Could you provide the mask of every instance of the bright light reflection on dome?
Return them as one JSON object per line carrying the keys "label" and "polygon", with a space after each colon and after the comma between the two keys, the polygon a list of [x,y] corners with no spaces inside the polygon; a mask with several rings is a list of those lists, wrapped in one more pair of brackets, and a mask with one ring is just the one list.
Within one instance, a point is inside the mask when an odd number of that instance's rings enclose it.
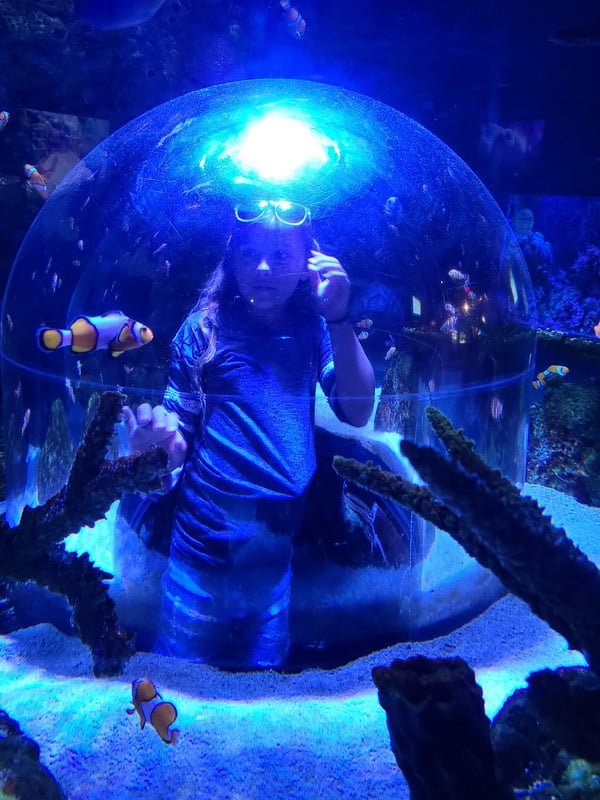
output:
{"label": "bright light reflection on dome", "polygon": [[329,149],[339,150],[336,145],[305,122],[287,117],[279,113],[272,112],[249,125],[241,135],[238,146],[231,155],[233,160],[244,174],[254,173],[261,179],[273,182],[279,182],[292,180],[308,167],[318,169],[327,163]]}

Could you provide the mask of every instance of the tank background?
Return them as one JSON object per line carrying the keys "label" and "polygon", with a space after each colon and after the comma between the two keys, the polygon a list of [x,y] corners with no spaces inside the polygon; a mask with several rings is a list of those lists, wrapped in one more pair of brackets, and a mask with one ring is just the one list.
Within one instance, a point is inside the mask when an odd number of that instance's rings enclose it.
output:
{"label": "tank background", "polygon": [[[538,327],[596,340],[600,352],[600,342],[593,330],[600,322],[600,199],[595,197],[522,195],[510,197],[508,213],[513,225],[519,211],[528,210],[532,213],[530,234],[517,233],[535,287]],[[598,377],[599,354],[595,364],[580,358],[575,350],[567,357],[551,344],[539,338],[536,359],[536,374],[551,364],[563,364],[569,368],[568,378],[549,381],[543,389],[532,392],[529,440],[527,480],[566,492],[584,504],[600,506],[600,381]]]}
{"label": "tank background", "polygon": [[[255,77],[265,67],[276,76],[314,77],[368,93],[407,113],[445,141],[479,173],[503,208],[513,192],[590,194],[600,186],[598,151],[600,116],[596,113],[599,48],[558,47],[547,40],[554,29],[590,21],[590,0],[541,0],[525,5],[519,0],[507,0],[493,9],[480,4],[428,2],[416,9],[387,4],[384,13],[368,0],[353,3],[352,8],[303,0],[301,7],[312,35],[298,49],[288,38],[262,0],[208,3],[197,0],[168,0],[152,21],[125,31],[110,32],[85,30],[70,18],[70,0],[31,0],[26,5],[36,13],[23,13],[24,0],[0,0],[1,63],[0,107],[36,107],[108,120],[111,130],[150,107],[187,90],[234,77]],[[124,683],[113,685],[99,714],[90,713],[88,688],[71,679],[41,687],[36,666],[28,687],[13,681],[14,708],[33,731],[44,732],[45,756],[57,761],[66,750],[65,770],[81,765],[82,786],[86,786],[106,763],[97,749],[97,718],[118,725],[124,716],[120,700],[128,691]],[[133,758],[130,730],[120,738],[111,737],[106,750],[114,755],[112,774],[122,774],[123,751],[135,765],[130,780],[135,793],[143,785],[152,797],[173,796],[173,776],[188,776],[221,796],[231,796],[248,777],[244,758],[239,774],[226,746],[213,749],[223,756],[214,769],[196,773],[198,761],[185,761],[182,769],[173,771],[158,739],[142,738]],[[21,240],[39,206],[39,199],[25,191],[21,163],[30,160],[29,142],[24,139],[11,151],[12,121],[0,139],[0,280],[4,281]],[[331,782],[330,753],[318,736],[305,766],[327,797],[371,793],[387,778],[390,797],[406,797],[385,739],[376,742],[389,757],[383,766],[390,776],[374,772],[373,729],[358,737],[364,752],[349,748],[336,781]],[[522,119],[533,115],[546,117],[545,137],[539,158],[524,169],[499,171],[479,157],[477,133],[481,120]],[[543,652],[542,666],[550,666],[547,644],[539,645],[548,628],[544,624],[537,637],[527,628],[516,637],[517,619],[514,608],[503,606],[472,642],[490,642],[493,653],[477,662],[490,677],[498,658],[498,643],[512,642],[519,655]],[[349,731],[349,720],[379,720],[378,709],[363,708],[353,695],[331,729]],[[68,724],[56,726],[55,708],[48,712],[48,696],[65,697],[65,684],[78,689],[66,706]],[[216,708],[213,739],[202,730],[193,741],[194,755],[205,750],[207,740],[222,744],[223,706]],[[40,644],[50,672],[66,662],[63,639],[54,647]],[[170,698],[187,687],[172,672],[160,681]],[[89,668],[78,652],[73,661],[76,678],[89,674]],[[183,714],[190,721],[207,714],[204,700]],[[265,748],[262,763],[280,770],[280,741],[276,758]],[[580,380],[571,363],[569,381],[550,388],[557,394]],[[151,784],[148,764],[166,765]],[[548,451],[553,451],[550,427],[540,435]],[[189,677],[206,694],[205,675]],[[297,718],[297,703],[281,725],[288,732],[290,718]],[[563,641],[558,641],[555,662],[564,663]],[[453,638],[443,647],[468,654]],[[81,720],[81,742],[76,744],[72,733]],[[16,657],[20,666],[32,659],[30,651]],[[278,51],[282,60],[271,67],[268,59]],[[302,762],[292,762],[288,772],[298,774]],[[240,696],[239,678],[235,676],[234,700]],[[539,350],[541,370],[550,363]],[[532,392],[540,408],[551,406]],[[14,663],[16,652],[9,648],[7,663]],[[534,664],[526,664],[519,677],[521,681]],[[497,622],[507,623],[501,639]],[[148,662],[140,661],[137,670],[148,670]],[[304,741],[302,728],[294,740]],[[343,787],[343,777],[355,783]],[[246,731],[236,718],[235,728]]]}
{"label": "tank background", "polygon": [[[0,215],[0,275],[8,271],[21,237],[36,210],[37,198],[24,198],[22,164],[34,163],[28,138],[17,136],[14,125],[20,108],[41,108],[52,112],[107,120],[111,132],[144,111],[184,92],[225,81],[264,76],[304,78],[336,83],[386,102],[415,119],[452,147],[479,174],[503,206],[509,193],[593,193],[600,184],[600,162],[597,158],[600,118],[589,111],[594,108],[600,47],[560,47],[550,39],[555,31],[590,21],[590,0],[532,2],[525,9],[519,0],[506,0],[499,9],[479,7],[476,14],[467,0],[449,5],[433,0],[422,6],[387,5],[384,12],[368,0],[356,0],[350,14],[338,1],[322,4],[305,0],[299,5],[308,25],[304,41],[296,42],[286,33],[277,3],[263,0],[167,0],[153,18],[140,25],[119,30],[94,30],[82,24],[75,13],[73,0],[1,0],[0,11],[1,52],[0,108],[7,108],[14,116],[2,135],[0,151],[0,209],[10,213]],[[531,119],[544,121],[543,140],[534,157],[525,161],[491,159],[479,142],[481,127]]]}
{"label": "tank background", "polygon": [[[351,14],[341,13],[336,3],[319,6],[310,0],[301,3],[310,30],[302,44],[289,40],[276,9],[253,0],[236,3],[168,0],[155,16],[140,26],[110,31],[89,29],[78,21],[70,1],[30,2],[35,14],[24,14],[19,0],[4,0],[0,5],[0,27],[2,33],[0,105],[11,110],[12,118],[0,138],[0,286],[4,284],[19,245],[40,206],[40,198],[26,189],[21,170],[25,161],[36,163],[62,158],[64,168],[73,152],[82,156],[98,138],[159,103],[190,90],[220,82],[265,75],[307,78],[340,84],[380,99],[414,118],[452,147],[479,174],[508,214],[518,205],[533,208],[535,227],[545,234],[553,249],[552,271],[531,269],[540,305],[540,325],[559,328],[568,322],[579,331],[591,321],[600,293],[597,253],[600,199],[535,194],[540,188],[571,192],[584,185],[597,187],[598,161],[583,163],[590,153],[587,142],[597,139],[589,109],[596,90],[592,80],[582,80],[582,65],[597,62],[599,48],[567,50],[548,43],[548,33],[567,19],[559,3],[543,3],[543,13],[524,15],[521,5],[511,0],[503,8],[502,20],[475,15],[456,24],[446,8],[416,10],[386,9],[385,19],[365,0],[360,0]],[[590,458],[573,458],[574,426],[552,427],[554,412],[533,431],[530,478],[571,493],[584,502],[598,502],[598,491],[585,485]],[[493,161],[480,145],[480,125],[529,118],[545,118],[542,144],[529,162]],[[567,410],[556,412],[563,421],[581,422],[575,406],[583,401],[594,428],[596,395],[594,377],[585,377],[589,398],[572,403],[565,383],[551,389]],[[507,36],[511,15],[521,22],[509,32],[519,58],[509,63],[501,57],[509,42],[496,35],[499,29]],[[544,102],[538,75],[552,85],[553,103]],[[570,363],[569,386],[582,378]],[[534,415],[543,408],[541,396],[534,395]],[[558,304],[564,289],[569,297],[566,311]],[[572,87],[577,83],[577,109]],[[47,110],[39,116],[32,107]],[[531,194],[514,194],[523,188]]]}

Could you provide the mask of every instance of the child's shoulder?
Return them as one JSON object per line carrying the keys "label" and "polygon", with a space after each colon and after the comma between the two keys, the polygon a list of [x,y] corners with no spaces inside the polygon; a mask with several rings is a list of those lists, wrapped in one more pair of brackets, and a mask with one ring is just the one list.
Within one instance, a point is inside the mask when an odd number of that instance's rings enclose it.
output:
{"label": "child's shoulder", "polygon": [[204,313],[201,311],[194,311],[185,319],[174,337],[174,344],[186,350],[202,350],[206,347],[207,337],[207,333],[204,322]]}

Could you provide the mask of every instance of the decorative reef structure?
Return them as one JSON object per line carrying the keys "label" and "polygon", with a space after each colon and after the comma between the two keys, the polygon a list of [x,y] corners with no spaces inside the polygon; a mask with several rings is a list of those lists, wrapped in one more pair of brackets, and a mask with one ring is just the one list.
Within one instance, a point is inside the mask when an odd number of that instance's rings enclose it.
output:
{"label": "decorative reef structure", "polygon": [[534,393],[535,398],[530,408],[527,478],[528,482],[541,484],[572,495],[580,502],[587,505],[600,506],[600,382],[598,378],[600,367],[600,339],[573,335],[556,331],[539,331],[536,361],[542,370],[549,363],[569,365],[571,380],[550,381],[539,391]]}
{"label": "decorative reef structure", "polygon": [[[453,660],[412,659],[374,670],[373,675],[388,722],[393,750],[408,782],[413,800],[489,797],[498,798],[514,796],[534,800],[553,797],[562,800],[600,798],[600,739],[597,733],[600,716],[600,571],[567,537],[564,529],[555,527],[533,499],[524,497],[501,473],[489,467],[473,450],[473,445],[440,411],[429,407],[426,414],[448,455],[404,440],[400,448],[428,486],[416,486],[375,466],[336,456],[333,466],[341,476],[375,493],[394,499],[452,535],[473,557],[496,574],[509,590],[526,601],[534,612],[567,639],[570,647],[582,651],[591,668],[546,671],[529,676],[529,688],[511,697],[494,721],[490,735],[482,704],[475,701],[479,690],[466,664],[460,666]],[[463,735],[460,756],[453,745]]]}
{"label": "decorative reef structure", "polygon": [[66,597],[73,610],[73,622],[83,643],[89,646],[92,653],[94,674],[98,677],[118,675],[134,651],[132,635],[119,628],[113,601],[109,596],[105,581],[112,576],[94,566],[87,554],[79,555],[66,551],[62,543],[66,536],[104,517],[111,504],[126,492],[161,491],[160,479],[165,470],[168,455],[160,447],[144,453],[108,461],[106,456],[125,396],[111,390],[101,395],[95,415],[89,423],[83,441],[78,448],[65,486],[39,507],[25,507],[18,527],[10,528],[3,518],[0,522],[0,539],[2,543],[2,559],[0,563],[0,587],[3,580],[32,581]]}
{"label": "decorative reef structure", "polygon": [[432,660],[422,657],[396,661],[388,668],[380,667],[373,669],[373,679],[378,689],[380,702],[386,712],[393,752],[411,790],[411,800],[507,800],[514,795],[496,779],[494,754],[490,738],[490,723],[485,714],[482,693],[469,666],[461,658]]}
{"label": "decorative reef structure", "polygon": [[2,710],[0,710],[0,798],[17,798],[26,797],[38,800],[65,800],[65,795],[51,774],[39,761],[40,748],[36,742],[23,734],[18,723]]}

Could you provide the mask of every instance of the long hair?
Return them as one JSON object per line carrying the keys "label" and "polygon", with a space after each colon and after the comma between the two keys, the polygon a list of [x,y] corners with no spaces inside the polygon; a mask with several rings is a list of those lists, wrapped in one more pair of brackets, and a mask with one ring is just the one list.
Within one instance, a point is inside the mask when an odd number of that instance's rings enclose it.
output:
{"label": "long hair", "polygon": [[[247,308],[246,301],[239,295],[234,268],[236,247],[238,246],[240,237],[249,224],[264,224],[265,220],[261,218],[260,222],[243,222],[237,221],[230,236],[222,259],[207,280],[191,313],[199,313],[200,325],[206,341],[206,347],[196,362],[199,370],[214,359],[217,347],[220,321],[220,308],[226,305]],[[295,316],[307,316],[315,314],[308,281],[300,281],[289,301],[290,312]],[[306,259],[310,258],[310,251],[319,249],[318,243],[313,237],[310,216],[297,229],[303,235],[306,251]],[[281,223],[274,219],[267,222],[274,227]]]}

